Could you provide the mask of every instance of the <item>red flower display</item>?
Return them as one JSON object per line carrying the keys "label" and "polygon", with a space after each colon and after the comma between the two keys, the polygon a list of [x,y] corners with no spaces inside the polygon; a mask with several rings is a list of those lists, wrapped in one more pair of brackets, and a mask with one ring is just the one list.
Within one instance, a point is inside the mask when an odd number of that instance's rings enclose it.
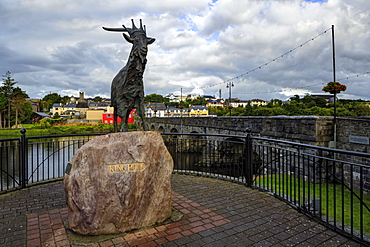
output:
{"label": "red flower display", "polygon": [[328,82],[326,86],[325,85],[323,89],[321,90],[327,92],[328,92],[332,94],[336,93],[340,93],[341,91],[345,91],[347,87],[346,86],[346,85],[341,84],[338,82]]}

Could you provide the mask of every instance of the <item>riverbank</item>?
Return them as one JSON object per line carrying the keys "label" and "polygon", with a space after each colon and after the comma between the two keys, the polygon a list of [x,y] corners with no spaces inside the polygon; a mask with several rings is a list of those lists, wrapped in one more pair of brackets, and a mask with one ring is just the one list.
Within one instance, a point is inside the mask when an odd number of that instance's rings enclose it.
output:
{"label": "riverbank", "polygon": [[[74,134],[97,133],[109,133],[113,132],[113,124],[91,123],[58,123],[46,128],[43,127],[39,124],[25,124],[21,126],[26,129],[27,137],[50,135],[55,135]],[[21,128],[17,128],[15,129],[0,129],[0,139],[18,138],[22,135],[20,132]],[[134,125],[130,125],[130,129],[134,129]]]}

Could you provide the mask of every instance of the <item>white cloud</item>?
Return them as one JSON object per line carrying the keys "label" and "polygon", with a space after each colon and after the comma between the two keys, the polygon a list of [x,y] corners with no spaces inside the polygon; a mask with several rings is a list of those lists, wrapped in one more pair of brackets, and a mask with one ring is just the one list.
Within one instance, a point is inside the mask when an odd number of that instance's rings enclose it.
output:
{"label": "white cloud", "polygon": [[[126,63],[131,47],[119,33],[105,32],[101,26],[118,27],[123,24],[130,27],[132,18],[137,23],[141,17],[147,28],[148,35],[157,39],[149,48],[148,61],[144,79],[146,93],[165,94],[181,90],[214,95],[221,89],[223,98],[228,97],[225,81],[234,77],[233,97],[244,99],[260,98],[267,100],[274,98],[284,99],[292,93],[299,92],[320,93],[323,84],[333,79],[332,68],[331,30],[299,48],[299,46],[335,24],[336,68],[338,78],[361,74],[343,81],[349,88],[341,97],[370,99],[369,94],[370,89],[369,74],[362,73],[369,71],[370,59],[368,48],[370,41],[370,8],[368,0],[331,0],[319,2],[312,2],[301,0],[217,0],[200,0],[124,1],[102,0],[92,1],[4,0],[0,4],[0,23],[2,30],[0,37],[0,69],[4,75],[9,69],[20,86],[32,97],[41,97],[48,92],[69,93],[84,90],[86,95],[93,96],[98,95],[109,96],[111,79]],[[297,49],[283,57],[278,57],[298,45]],[[262,67],[250,73],[244,73],[260,66]],[[285,88],[294,88],[289,92]]]}

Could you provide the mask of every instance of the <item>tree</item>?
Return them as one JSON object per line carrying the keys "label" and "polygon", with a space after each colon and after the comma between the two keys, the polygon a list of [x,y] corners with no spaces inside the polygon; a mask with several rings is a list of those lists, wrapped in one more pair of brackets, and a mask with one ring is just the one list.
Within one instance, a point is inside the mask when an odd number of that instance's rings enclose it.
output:
{"label": "tree", "polygon": [[320,107],[326,107],[327,103],[326,99],[325,99],[322,97],[317,97],[313,100],[315,101],[317,106]]}
{"label": "tree", "polygon": [[18,121],[19,111],[22,109],[23,105],[24,102],[27,97],[28,99],[28,95],[18,87],[17,87],[13,90],[12,101],[12,105],[14,106],[15,112],[15,125],[18,125]]}
{"label": "tree", "polygon": [[18,125],[18,119],[19,111],[23,105],[24,101],[25,101],[25,97],[21,94],[17,93],[19,94],[17,94],[13,96],[13,100],[12,103],[15,109],[15,125]]}
{"label": "tree", "polygon": [[311,96],[312,95],[307,94],[300,100],[303,104],[304,102],[305,107],[308,108],[315,106],[316,106],[316,103]]}
{"label": "tree", "polygon": [[[10,129],[11,125],[11,119],[10,115],[11,111],[11,102],[13,94],[14,88],[15,90],[14,86],[17,82],[11,77],[11,72],[9,71],[7,71],[5,75],[4,74],[2,79],[3,81],[3,86],[2,86],[0,91],[4,94],[7,100],[7,102],[6,102],[8,110],[7,114],[8,114],[7,118],[8,122],[8,126]],[[4,128],[5,126],[5,118],[4,120]]]}
{"label": "tree", "polygon": [[2,128],[2,114],[5,109],[6,109],[6,105],[7,99],[5,95],[4,94],[0,94],[0,128]]}
{"label": "tree", "polygon": [[353,110],[357,117],[358,116],[370,116],[370,108],[364,104],[362,103],[355,103],[353,107]]}
{"label": "tree", "polygon": [[59,113],[57,112],[56,112],[53,117],[53,119],[59,119],[60,117]]}
{"label": "tree", "polygon": [[190,100],[187,99],[186,101],[191,105],[206,105],[207,103],[206,99],[202,97],[198,97],[198,98],[192,100],[188,99]]}
{"label": "tree", "polygon": [[181,109],[185,108],[189,108],[189,103],[184,101],[180,101],[178,108],[182,108]]}
{"label": "tree", "polygon": [[102,101],[102,97],[98,96],[95,96],[93,100],[95,102],[100,103]]}
{"label": "tree", "polygon": [[20,112],[19,118],[22,123],[31,123],[32,121],[32,116],[33,112],[32,105],[30,102],[25,100],[22,105]]}
{"label": "tree", "polygon": [[287,112],[287,114],[292,116],[297,115],[302,115],[302,112],[303,104],[299,103],[298,104],[295,100],[290,103],[286,104],[283,105],[283,107]]}
{"label": "tree", "polygon": [[50,108],[54,105],[52,104],[59,103],[65,103],[65,99],[58,94],[56,93],[51,93],[44,96],[41,102],[41,107],[42,105],[43,110],[50,111]]}
{"label": "tree", "polygon": [[290,97],[290,101],[293,102],[293,101],[300,102],[300,98],[299,95],[295,95],[292,97]]}
{"label": "tree", "polygon": [[266,105],[269,107],[278,107],[282,106],[282,101],[279,99],[273,99]]}
{"label": "tree", "polygon": [[144,99],[144,103],[164,103],[165,101],[164,97],[161,95],[157,94],[153,93],[155,94],[146,95]]}

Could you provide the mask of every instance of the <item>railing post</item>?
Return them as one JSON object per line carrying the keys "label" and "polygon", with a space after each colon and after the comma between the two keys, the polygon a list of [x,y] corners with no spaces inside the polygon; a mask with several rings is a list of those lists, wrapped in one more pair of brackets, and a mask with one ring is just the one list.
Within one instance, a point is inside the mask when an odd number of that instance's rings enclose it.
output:
{"label": "railing post", "polygon": [[246,185],[250,187],[252,186],[253,180],[253,158],[252,156],[253,154],[252,145],[251,130],[252,129],[248,128],[246,130],[247,133],[245,141],[245,158],[244,173],[246,181]]}
{"label": "railing post", "polygon": [[21,133],[20,152],[20,183],[22,188],[25,188],[27,184],[27,155],[27,147],[28,145],[26,135],[26,129],[22,128],[20,131]]}

